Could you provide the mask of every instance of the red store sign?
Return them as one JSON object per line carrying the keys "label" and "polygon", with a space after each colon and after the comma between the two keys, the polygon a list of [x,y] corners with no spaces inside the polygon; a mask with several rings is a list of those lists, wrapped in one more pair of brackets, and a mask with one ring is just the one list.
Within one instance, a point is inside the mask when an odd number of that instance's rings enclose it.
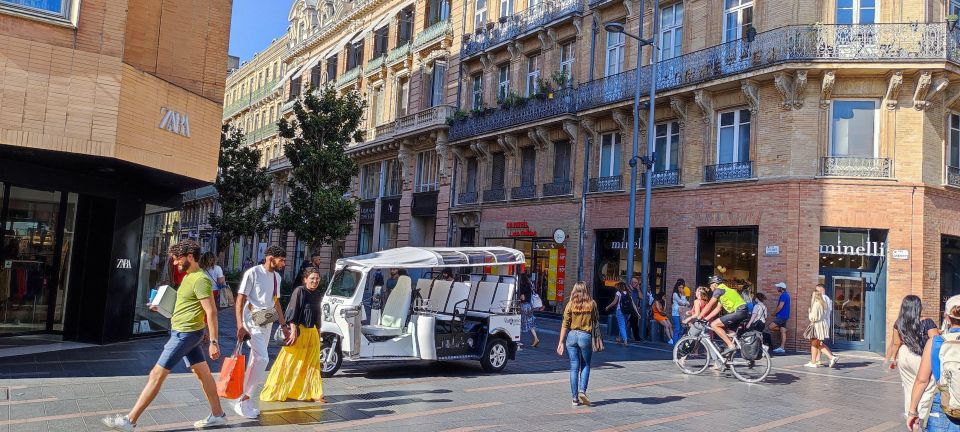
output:
{"label": "red store sign", "polygon": [[528,223],[525,221],[515,221],[511,222],[506,222],[506,229],[510,230],[509,237],[535,237],[538,233],[535,231],[530,229]]}

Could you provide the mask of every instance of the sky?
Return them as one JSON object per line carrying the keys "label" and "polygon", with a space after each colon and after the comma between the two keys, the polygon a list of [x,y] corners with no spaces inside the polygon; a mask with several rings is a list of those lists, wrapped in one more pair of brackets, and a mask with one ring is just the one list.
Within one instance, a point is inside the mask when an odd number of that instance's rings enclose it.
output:
{"label": "sky", "polygon": [[254,54],[266,48],[274,38],[279,37],[285,33],[288,25],[287,16],[293,0],[234,0],[229,49],[229,54],[240,57],[242,63],[252,58]]}

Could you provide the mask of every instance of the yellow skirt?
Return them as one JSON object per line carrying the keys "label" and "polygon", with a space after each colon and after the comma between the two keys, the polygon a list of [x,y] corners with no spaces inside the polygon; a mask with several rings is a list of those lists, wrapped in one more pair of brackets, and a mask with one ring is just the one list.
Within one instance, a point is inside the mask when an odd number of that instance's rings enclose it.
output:
{"label": "yellow skirt", "polygon": [[273,365],[260,396],[260,401],[283,401],[289,399],[305,401],[320,400],[323,396],[321,369],[319,332],[315,327],[308,328],[301,325],[299,329],[299,334],[294,344],[282,348]]}

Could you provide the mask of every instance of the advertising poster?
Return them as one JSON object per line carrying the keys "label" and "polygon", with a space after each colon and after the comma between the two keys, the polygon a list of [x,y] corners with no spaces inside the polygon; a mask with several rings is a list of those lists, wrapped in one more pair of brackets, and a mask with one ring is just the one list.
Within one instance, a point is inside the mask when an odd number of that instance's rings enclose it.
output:
{"label": "advertising poster", "polygon": [[556,276],[556,300],[559,302],[563,302],[565,297],[565,275],[566,253],[566,248],[558,248],[557,251],[558,259],[557,257]]}
{"label": "advertising poster", "polygon": [[551,249],[549,252],[547,290],[547,300],[552,302],[557,300],[557,274],[559,255],[559,249]]}

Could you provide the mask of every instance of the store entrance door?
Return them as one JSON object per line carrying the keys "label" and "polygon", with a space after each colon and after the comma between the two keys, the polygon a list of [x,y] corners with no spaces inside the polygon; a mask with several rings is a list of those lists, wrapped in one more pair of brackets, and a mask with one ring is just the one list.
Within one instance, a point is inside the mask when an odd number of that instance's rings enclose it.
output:
{"label": "store entrance door", "polygon": [[833,308],[831,312],[832,338],[836,348],[868,351],[880,353],[884,351],[885,294],[883,285],[879,283],[876,273],[868,272],[830,270],[822,272],[821,280],[824,285],[826,293],[833,302]]}

